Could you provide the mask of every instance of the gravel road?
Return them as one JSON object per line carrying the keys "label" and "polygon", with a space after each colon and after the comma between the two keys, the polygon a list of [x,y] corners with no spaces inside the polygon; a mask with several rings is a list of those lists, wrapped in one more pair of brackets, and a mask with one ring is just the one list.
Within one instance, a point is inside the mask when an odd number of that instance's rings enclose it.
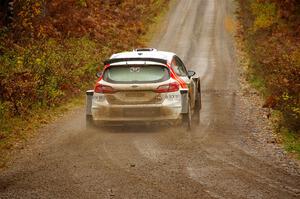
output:
{"label": "gravel road", "polygon": [[39,135],[31,141],[26,148],[19,153],[6,169],[0,172],[0,198],[173,198],[216,198],[241,199],[245,198],[266,199],[280,199],[300,198],[300,169],[294,161],[288,158],[284,151],[277,145],[270,131],[270,127],[264,115],[266,111],[261,109],[259,96],[241,83],[232,37],[234,5],[233,0],[179,0],[174,2],[164,23],[153,40],[152,46],[162,50],[168,50],[176,52],[190,68],[194,69],[202,77],[202,90],[203,108],[201,112],[201,125],[189,133],[177,128],[124,128],[101,130],[85,130],[84,108],[79,108],[68,113],[60,120],[41,129]]}

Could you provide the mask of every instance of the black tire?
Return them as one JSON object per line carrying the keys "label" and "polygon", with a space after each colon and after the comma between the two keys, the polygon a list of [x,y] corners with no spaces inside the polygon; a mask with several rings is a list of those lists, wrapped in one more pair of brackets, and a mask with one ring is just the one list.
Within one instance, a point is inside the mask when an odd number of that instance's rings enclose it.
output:
{"label": "black tire", "polygon": [[198,91],[196,96],[195,107],[195,111],[200,111],[202,106],[201,93],[201,86],[200,81],[199,79],[198,87]]}
{"label": "black tire", "polygon": [[192,117],[193,125],[197,125],[196,126],[200,125],[200,111],[202,107],[201,92],[201,88],[200,79],[198,82],[198,86],[196,87],[198,87],[195,101],[195,105],[193,115]]}

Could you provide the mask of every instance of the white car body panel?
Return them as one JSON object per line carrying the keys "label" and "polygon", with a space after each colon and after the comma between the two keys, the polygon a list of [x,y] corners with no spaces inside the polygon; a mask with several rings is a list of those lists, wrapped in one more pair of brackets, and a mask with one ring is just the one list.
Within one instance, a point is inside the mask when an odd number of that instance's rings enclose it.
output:
{"label": "white car body panel", "polygon": [[[144,122],[172,120],[173,121],[181,120],[182,114],[188,112],[189,103],[194,106],[197,95],[195,93],[198,89],[195,81],[187,76],[182,76],[181,78],[188,86],[188,88],[181,88],[177,91],[174,92],[160,93],[155,92],[155,89],[162,85],[163,85],[179,81],[172,78],[163,82],[153,83],[125,84],[111,83],[107,82],[102,79],[96,83],[112,87],[117,91],[111,94],[93,92],[93,90],[87,91],[87,101],[86,114],[92,117],[94,122],[111,122],[144,121]],[[175,54],[170,52],[153,50],[151,51],[136,51],[113,54],[110,59],[120,59],[117,63],[111,62],[108,67],[123,65],[160,65],[168,68]],[[125,61],[121,59],[130,59],[131,58],[136,58],[141,59],[145,58],[166,60],[167,65],[150,60],[142,61],[144,60],[133,61],[131,60]]]}

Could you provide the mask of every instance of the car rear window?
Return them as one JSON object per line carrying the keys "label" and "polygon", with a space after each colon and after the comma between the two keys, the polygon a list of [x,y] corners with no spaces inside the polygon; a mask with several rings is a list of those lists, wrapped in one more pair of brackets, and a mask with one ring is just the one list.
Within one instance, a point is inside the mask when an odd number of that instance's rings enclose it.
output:
{"label": "car rear window", "polygon": [[108,82],[115,83],[155,83],[165,81],[169,79],[170,77],[169,70],[167,67],[156,65],[124,65],[120,66],[112,66],[105,70],[103,77],[104,80]]}

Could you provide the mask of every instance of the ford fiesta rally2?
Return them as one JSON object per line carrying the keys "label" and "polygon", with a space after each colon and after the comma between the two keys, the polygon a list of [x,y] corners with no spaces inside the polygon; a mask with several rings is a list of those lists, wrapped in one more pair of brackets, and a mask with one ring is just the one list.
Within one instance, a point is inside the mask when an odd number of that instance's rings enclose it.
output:
{"label": "ford fiesta rally2", "polygon": [[109,59],[104,62],[104,67],[102,71],[97,73],[98,80],[93,90],[87,90],[86,111],[87,125],[91,125],[100,124],[119,125],[135,123],[171,123],[184,124],[189,130],[195,124],[199,124],[201,104],[201,89],[200,78],[196,76],[195,72],[187,69],[179,57],[175,53],[160,51],[150,48],[144,49],[137,49],[131,52],[125,52],[114,54]]}

